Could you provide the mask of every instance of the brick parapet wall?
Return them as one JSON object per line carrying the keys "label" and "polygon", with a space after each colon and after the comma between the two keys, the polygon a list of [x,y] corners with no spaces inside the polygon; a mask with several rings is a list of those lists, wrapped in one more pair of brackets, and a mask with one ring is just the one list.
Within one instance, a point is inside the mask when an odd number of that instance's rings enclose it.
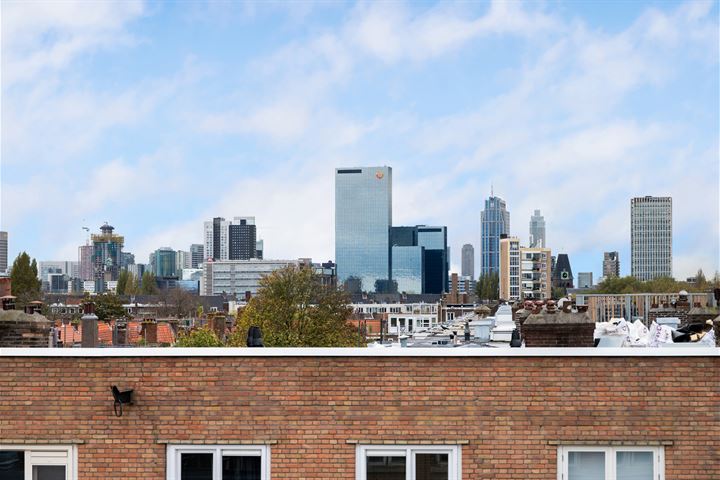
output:
{"label": "brick parapet wall", "polygon": [[[463,479],[556,479],[556,442],[672,442],[665,447],[666,479],[717,479],[720,468],[720,357],[375,357],[46,357],[0,357],[0,438],[9,443],[39,443],[82,442],[78,447],[80,479],[124,478],[129,479],[165,479],[166,442],[227,443],[271,443],[272,479],[330,478],[355,479],[355,445],[348,441],[462,443]],[[126,408],[123,418],[113,416],[110,386],[135,389],[135,405]]]}

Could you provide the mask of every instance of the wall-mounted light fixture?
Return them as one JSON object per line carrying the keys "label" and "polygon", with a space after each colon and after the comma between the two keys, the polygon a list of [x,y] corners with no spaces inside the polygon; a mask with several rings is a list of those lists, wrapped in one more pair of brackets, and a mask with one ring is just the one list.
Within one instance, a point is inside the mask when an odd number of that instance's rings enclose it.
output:
{"label": "wall-mounted light fixture", "polygon": [[133,390],[121,391],[116,386],[112,385],[111,389],[114,399],[114,412],[117,417],[121,417],[123,413],[123,405],[133,405],[132,396]]}

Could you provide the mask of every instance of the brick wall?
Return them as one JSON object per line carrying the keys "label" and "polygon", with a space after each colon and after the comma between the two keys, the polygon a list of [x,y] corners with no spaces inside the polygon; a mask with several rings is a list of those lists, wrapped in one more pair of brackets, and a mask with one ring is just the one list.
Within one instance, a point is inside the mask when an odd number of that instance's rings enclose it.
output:
{"label": "brick wall", "polygon": [[[463,479],[556,479],[556,441],[613,441],[672,442],[665,449],[666,479],[719,479],[720,463],[720,357],[374,357],[59,357],[38,358],[1,356],[0,361],[0,439],[10,443],[38,442],[42,443],[79,442],[79,479],[165,479],[166,442],[229,443],[271,443],[272,479],[330,478],[354,480],[355,445],[349,441],[462,443]],[[113,416],[110,386],[135,389],[135,405],[126,408],[123,418]]]}

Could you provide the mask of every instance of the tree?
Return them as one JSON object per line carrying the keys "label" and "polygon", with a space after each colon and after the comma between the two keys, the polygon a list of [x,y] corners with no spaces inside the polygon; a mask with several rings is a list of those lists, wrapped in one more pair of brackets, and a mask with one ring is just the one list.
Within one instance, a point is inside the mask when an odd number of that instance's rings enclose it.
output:
{"label": "tree", "polygon": [[35,258],[31,261],[30,257],[26,252],[22,252],[16,258],[11,268],[11,286],[13,295],[17,297],[17,302],[19,306],[23,306],[31,301],[38,300],[41,296],[40,292],[42,283],[38,276],[37,264]]}
{"label": "tree", "polygon": [[119,272],[117,283],[116,290],[117,295],[125,295],[126,293],[130,274],[126,269]]}
{"label": "tree", "polygon": [[135,295],[139,294],[141,290],[140,283],[140,279],[131,272],[128,272],[128,276],[126,285],[125,290],[125,295]]}
{"label": "tree", "polygon": [[180,318],[192,316],[196,311],[198,300],[197,296],[190,292],[181,288],[165,289],[160,292],[160,301],[163,305],[161,312],[162,315],[173,316]]}
{"label": "tree", "polygon": [[155,276],[152,272],[145,271],[142,276],[141,286],[140,293],[146,295],[151,295],[156,294],[158,290],[156,281]]}
{"label": "tree", "polygon": [[490,273],[481,275],[476,285],[476,295],[479,300],[494,301],[499,299],[499,274],[496,272],[490,272]]}
{"label": "tree", "polygon": [[228,343],[234,346],[245,346],[249,327],[258,326],[262,331],[265,345],[269,347],[341,347],[358,346],[362,341],[360,336],[347,320],[351,312],[347,295],[344,291],[330,286],[322,285],[320,277],[311,268],[292,266],[275,271],[261,280],[259,294],[251,300],[238,319],[235,330]]}
{"label": "tree", "polygon": [[126,312],[118,295],[110,293],[107,293],[98,295],[93,298],[95,305],[95,313],[99,320],[104,321],[112,319],[121,318],[126,316]]}
{"label": "tree", "polygon": [[223,345],[222,341],[218,338],[214,331],[207,327],[203,327],[180,334],[175,344],[176,347],[222,347]]}

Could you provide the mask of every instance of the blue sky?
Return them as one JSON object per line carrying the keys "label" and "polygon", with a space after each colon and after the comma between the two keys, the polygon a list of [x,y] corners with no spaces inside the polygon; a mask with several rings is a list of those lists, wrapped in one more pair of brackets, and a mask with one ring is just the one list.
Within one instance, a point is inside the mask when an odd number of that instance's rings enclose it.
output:
{"label": "blue sky", "polygon": [[11,258],[23,249],[40,260],[75,259],[85,236],[82,225],[95,229],[107,220],[126,238],[126,247],[141,263],[160,245],[181,249],[202,241],[202,222],[214,216],[255,216],[268,258],[334,259],[333,170],[337,166],[390,165],[394,170],[394,224],[447,224],[454,271],[458,269],[461,244],[479,244],[480,209],[491,188],[509,204],[512,233],[527,242],[529,218],[534,208],[543,210],[551,250],[569,253],[574,272],[591,271],[600,276],[603,251],[620,250],[622,273],[629,274],[630,197],[671,194],[674,202],[674,275],[681,279],[701,268],[708,274],[720,268],[718,8],[717,2],[300,2],[18,2],[2,2],[2,141],[0,228],[9,231]]}

